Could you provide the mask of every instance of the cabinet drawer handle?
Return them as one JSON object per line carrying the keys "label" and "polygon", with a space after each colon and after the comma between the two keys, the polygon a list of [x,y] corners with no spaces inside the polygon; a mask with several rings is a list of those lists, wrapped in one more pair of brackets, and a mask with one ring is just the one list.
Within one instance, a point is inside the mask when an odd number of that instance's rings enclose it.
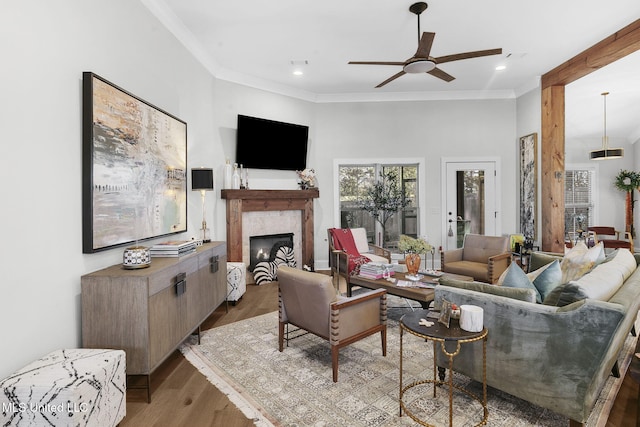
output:
{"label": "cabinet drawer handle", "polygon": [[211,273],[215,273],[218,271],[219,267],[218,258],[218,254],[210,259],[210,269]]}
{"label": "cabinet drawer handle", "polygon": [[186,273],[179,273],[176,277],[175,291],[178,296],[183,294],[186,290]]}

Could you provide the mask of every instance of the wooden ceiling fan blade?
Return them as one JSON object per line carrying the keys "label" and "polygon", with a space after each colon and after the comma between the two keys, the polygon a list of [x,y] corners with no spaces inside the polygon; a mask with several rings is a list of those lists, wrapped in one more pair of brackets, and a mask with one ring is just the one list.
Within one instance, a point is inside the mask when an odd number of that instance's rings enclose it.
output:
{"label": "wooden ceiling fan blade", "polygon": [[376,88],[379,88],[400,77],[405,74],[407,74],[403,71],[400,71],[394,75],[376,86]]}
{"label": "wooden ceiling fan blade", "polygon": [[436,77],[441,79],[447,82],[450,82],[456,78],[447,73],[437,67],[432,70],[427,72],[429,74]]}
{"label": "wooden ceiling fan blade", "polygon": [[437,64],[466,59],[487,56],[496,55],[502,53],[502,49],[500,48],[498,49],[494,49],[475,51],[444,56],[436,58],[434,58]]}
{"label": "wooden ceiling fan blade", "polygon": [[423,32],[422,36],[419,42],[418,48],[415,54],[415,57],[422,58],[429,58],[429,56],[433,43],[435,37],[435,33],[429,32]]}
{"label": "wooden ceiling fan blade", "polygon": [[351,61],[347,63],[349,64],[366,65],[391,65],[402,66],[406,63],[404,62],[394,62],[374,61]]}

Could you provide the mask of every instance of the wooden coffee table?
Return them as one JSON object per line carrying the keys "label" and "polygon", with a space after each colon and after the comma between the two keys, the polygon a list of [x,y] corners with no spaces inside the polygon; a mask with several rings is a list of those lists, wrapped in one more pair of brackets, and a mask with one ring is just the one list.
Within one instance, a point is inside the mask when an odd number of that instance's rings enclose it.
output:
{"label": "wooden coffee table", "polygon": [[[406,280],[404,273],[395,273],[393,277],[396,281],[396,284],[384,279],[371,279],[360,276],[349,276],[347,283],[347,295],[349,298],[352,294],[352,286],[364,287],[370,289],[385,289],[388,294],[397,296],[419,302],[424,309],[428,308],[430,304],[434,299],[434,288],[438,283],[438,278],[429,276],[425,276],[419,282],[432,287],[430,288],[406,287],[400,287],[396,285],[398,280]],[[472,277],[448,273],[446,273],[441,277],[445,276],[464,281],[473,281]]]}

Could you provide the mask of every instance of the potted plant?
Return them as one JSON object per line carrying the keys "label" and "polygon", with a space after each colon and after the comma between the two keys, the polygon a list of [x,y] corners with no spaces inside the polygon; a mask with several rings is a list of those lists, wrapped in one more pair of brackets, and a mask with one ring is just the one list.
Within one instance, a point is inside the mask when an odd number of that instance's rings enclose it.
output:
{"label": "potted plant", "polygon": [[635,237],[635,231],[633,221],[634,199],[634,191],[640,187],[640,173],[634,171],[620,170],[619,174],[617,175],[614,183],[616,188],[626,193],[625,208],[625,231],[629,232],[632,237]]}
{"label": "potted plant", "polygon": [[410,203],[410,199],[406,199],[401,187],[398,182],[398,178],[396,172],[392,170],[385,173],[380,173],[380,179],[373,184],[366,192],[364,200],[361,202],[360,207],[375,219],[380,225],[382,229],[382,240],[379,244],[384,247],[386,240],[386,225],[389,219]]}
{"label": "potted plant", "polygon": [[420,254],[430,252],[433,248],[424,238],[413,238],[406,235],[401,235],[398,244],[398,249],[405,254],[405,261],[407,269],[409,275],[414,276],[418,274],[421,262]]}

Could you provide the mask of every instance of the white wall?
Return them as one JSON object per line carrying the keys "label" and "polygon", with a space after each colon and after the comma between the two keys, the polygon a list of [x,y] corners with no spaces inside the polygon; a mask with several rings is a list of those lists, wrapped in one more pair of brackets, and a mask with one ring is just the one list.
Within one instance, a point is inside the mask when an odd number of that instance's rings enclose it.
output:
{"label": "white wall", "polygon": [[335,198],[333,183],[333,159],[384,158],[391,161],[395,158],[413,158],[425,160],[426,172],[419,185],[426,186],[426,200],[421,203],[420,215],[426,217],[427,230],[420,230],[420,234],[428,236],[431,243],[437,247],[441,245],[442,225],[441,188],[441,157],[480,157],[495,156],[501,158],[502,174],[499,178],[502,189],[502,233],[512,233],[516,231],[516,214],[518,207],[513,202],[518,190],[517,183],[514,179],[516,165],[514,161],[516,147],[515,126],[515,99],[502,100],[456,101],[425,101],[370,103],[343,103],[321,104],[317,105],[316,130],[316,140],[312,165],[319,176],[321,198],[315,210],[316,231],[315,250],[316,264],[326,265],[327,257],[326,228],[335,226],[333,218]]}
{"label": "white wall", "polygon": [[[141,3],[128,0],[96,1],[79,0],[49,1],[27,0],[18,2],[3,2],[0,18],[0,51],[3,52],[0,107],[0,125],[4,155],[0,173],[3,203],[0,215],[5,243],[1,247],[2,278],[0,282],[0,323],[2,327],[2,350],[0,354],[0,378],[54,349],[80,346],[80,275],[123,261],[121,248],[87,256],[82,254],[81,213],[81,80],[83,71],[92,71],[188,122],[189,164],[213,165],[212,159],[224,157],[212,122],[214,79],[157,21]],[[189,231],[198,229],[201,213],[199,192],[189,192]]]}
{"label": "white wall", "polygon": [[[333,226],[332,158],[360,157],[414,157],[425,158],[427,198],[422,214],[427,216],[427,236],[440,237],[440,157],[498,156],[502,159],[503,233],[516,231],[517,196],[516,165],[516,100],[379,103],[314,104],[218,80],[211,76],[141,3],[129,0],[97,1],[93,0],[25,1],[4,3],[0,19],[0,50],[3,54],[0,106],[0,126],[5,155],[0,174],[3,183],[1,216],[5,243],[0,250],[2,277],[0,284],[0,323],[3,327],[0,378],[54,349],[80,346],[80,276],[122,261],[122,248],[94,254],[82,254],[81,176],[82,172],[81,80],[83,71],[91,71],[188,122],[188,167],[214,167],[217,171],[216,192],[207,193],[208,217],[214,239],[225,240],[225,207],[219,196],[220,169],[228,156],[233,162],[236,118],[239,113],[310,125],[309,165],[318,171],[321,198],[315,203],[316,260],[326,258],[326,228]],[[251,188],[296,188],[295,172],[250,171]],[[188,192],[188,233],[181,237],[196,236],[201,220],[201,202],[198,192]]]}
{"label": "white wall", "polygon": [[[309,126],[309,157],[312,158],[315,145],[315,130],[314,105],[308,102],[216,79],[216,84],[213,97],[214,109],[213,114],[209,119],[214,125],[216,137],[215,143],[221,144],[223,156],[211,159],[213,167],[216,168],[216,182],[222,183],[222,168],[228,157],[233,165],[235,158],[235,146],[237,122],[237,115],[241,114]],[[248,171],[249,177],[249,185],[251,189],[297,189],[297,174],[293,171],[277,171],[252,169]],[[217,190],[215,203],[216,207],[215,227],[213,231],[213,237],[223,241],[226,236],[226,211],[225,200],[221,199]],[[265,147],[265,150],[279,150],[275,147]],[[281,154],[286,157],[286,151]]]}

